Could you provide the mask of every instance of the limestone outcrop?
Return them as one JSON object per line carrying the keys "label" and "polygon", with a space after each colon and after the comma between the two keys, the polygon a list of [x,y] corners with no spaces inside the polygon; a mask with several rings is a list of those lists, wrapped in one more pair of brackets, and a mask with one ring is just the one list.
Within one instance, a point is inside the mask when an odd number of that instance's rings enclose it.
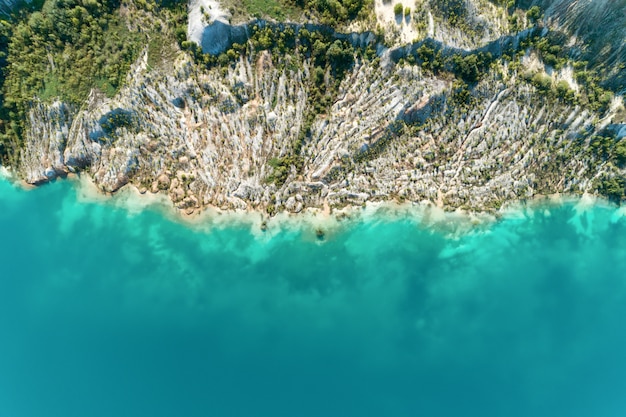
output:
{"label": "limestone outcrop", "polygon": [[[552,83],[563,81],[573,91],[578,91],[569,66],[555,71],[527,52],[519,70],[511,70],[506,62],[494,62],[488,74],[464,91],[452,76],[436,76],[409,60],[428,41],[443,53],[465,55],[464,45],[443,34],[405,46],[390,48],[375,42],[373,33],[332,34],[356,47],[372,46],[378,56],[374,59],[357,58],[342,79],[330,110],[311,117],[310,87],[314,76],[311,60],[292,52],[276,57],[269,51],[241,55],[235,62],[207,69],[194,63],[189,53],[180,51],[173,63],[155,68],[147,65],[147,52],[135,63],[122,89],[111,99],[95,90],[80,108],[57,101],[47,105],[36,100],[30,109],[18,171],[27,182],[37,184],[73,172],[88,172],[101,190],[112,193],[130,182],[143,192],[166,193],[177,207],[189,213],[208,205],[224,208],[298,212],[307,207],[337,207],[381,200],[416,201],[429,200],[443,207],[483,211],[499,208],[503,202],[556,192],[594,192],[594,180],[624,170],[589,150],[593,136],[609,130],[618,141],[626,134],[623,99],[617,94],[608,109],[599,111],[546,95],[522,77],[524,68],[548,73]],[[216,20],[203,28],[200,21],[190,32],[208,52],[221,53],[235,40],[245,43],[249,34],[247,25],[231,26],[216,8]],[[475,42],[475,51],[500,56],[543,28],[539,27],[504,36],[493,21],[486,36]],[[308,132],[299,151],[301,166],[288,165],[283,181],[275,181],[276,160],[288,156],[306,128]],[[547,9],[559,28],[569,29],[558,17],[564,12],[557,5]],[[316,30],[314,25],[291,24],[292,28]],[[256,21],[250,24],[280,26],[284,24]],[[571,13],[586,9],[580,4]]]}
{"label": "limestone outcrop", "polygon": [[610,122],[611,114],[598,124],[597,116],[583,109],[540,98],[533,87],[499,73],[483,80],[474,88],[475,104],[462,110],[452,103],[453,82],[425,75],[418,66],[358,61],[343,81],[329,115],[317,116],[301,153],[304,160],[302,171],[292,170],[282,186],[267,181],[273,169],[269,160],[285,155],[300,132],[307,108],[307,83],[310,76],[306,60],[301,67],[277,66],[267,50],[252,59],[242,59],[225,70],[198,71],[183,52],[169,71],[149,69],[142,57],[129,75],[127,84],[113,100],[94,92],[84,107],[78,110],[57,102],[50,105],[39,104],[32,106],[20,170],[29,182],[38,183],[67,172],[88,171],[102,191],[113,192],[129,182],[142,190],[167,193],[177,207],[190,212],[208,204],[227,209],[286,210],[296,212],[305,207],[359,205],[367,201],[392,199],[414,201],[431,200],[444,207],[483,210],[498,206],[506,200],[532,197],[536,193],[553,191],[590,192],[593,178],[603,171],[602,165],[575,153],[579,132],[597,130]]}

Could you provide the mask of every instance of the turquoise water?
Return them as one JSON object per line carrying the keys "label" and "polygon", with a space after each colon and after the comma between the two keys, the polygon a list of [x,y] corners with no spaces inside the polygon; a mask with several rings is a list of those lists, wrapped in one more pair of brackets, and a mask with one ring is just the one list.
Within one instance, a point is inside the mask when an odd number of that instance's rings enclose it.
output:
{"label": "turquoise water", "polygon": [[409,221],[362,221],[318,243],[310,230],[281,232],[271,238],[259,237],[245,225],[196,231],[171,221],[155,211],[132,213],[112,205],[78,202],[73,184],[61,182],[26,193],[0,180],[0,417],[201,416],[220,417],[349,416],[624,416],[626,412],[626,223],[613,208],[597,206],[579,215],[572,204],[531,211],[499,221],[489,228],[455,237]]}

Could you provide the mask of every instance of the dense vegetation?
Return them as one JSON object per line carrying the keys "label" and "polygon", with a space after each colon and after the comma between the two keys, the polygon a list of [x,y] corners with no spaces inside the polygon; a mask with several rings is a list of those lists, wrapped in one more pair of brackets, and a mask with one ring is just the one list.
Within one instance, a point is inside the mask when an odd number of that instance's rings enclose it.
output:
{"label": "dense vegetation", "polygon": [[319,15],[322,23],[330,25],[335,25],[339,23],[343,23],[349,20],[354,19],[360,16],[363,17],[373,8],[373,0],[293,0],[298,6],[306,10],[315,10]]}
{"label": "dense vegetation", "polygon": [[434,10],[438,16],[442,16],[446,20],[452,25],[456,25],[462,22],[466,18],[467,14],[467,6],[465,0],[432,0],[431,4]]}
{"label": "dense vegetation", "polygon": [[[11,31],[11,27],[9,23],[0,19],[0,90],[4,84],[5,76],[5,69],[7,62],[8,48]],[[9,126],[7,126],[8,122],[8,115],[4,105],[4,98],[2,93],[0,93],[1,102],[0,103],[0,163],[4,162],[8,154],[10,145],[8,139],[4,133]]]}
{"label": "dense vegetation", "polygon": [[96,87],[110,96],[120,88],[131,64],[136,58],[141,46],[139,33],[130,31],[118,12],[119,0],[47,0],[39,11],[20,16],[12,23],[2,22],[2,40],[6,39],[10,30],[9,42],[2,41],[4,55],[2,119],[0,142],[4,144],[4,156],[8,158],[7,149],[19,143],[25,117],[30,102],[36,97],[44,101],[58,98],[70,104],[79,104],[84,101],[92,88]]}
{"label": "dense vegetation", "polygon": [[355,19],[365,19],[373,9],[373,0],[246,0],[242,1],[226,0],[225,4],[236,21],[246,20],[250,17],[275,19],[279,21],[292,20],[312,19],[326,25],[336,27]]}
{"label": "dense vegetation", "polygon": [[0,20],[0,64],[2,68],[1,76],[0,137],[0,161],[10,162],[16,158],[20,144],[27,112],[33,100],[52,101],[58,99],[72,106],[81,106],[94,87],[111,98],[124,83],[131,65],[144,47],[148,45],[148,65],[158,66],[164,58],[172,57],[172,43],[168,40],[170,30],[153,19],[145,17],[160,13],[163,20],[171,22],[173,32],[182,25],[186,25],[186,3],[173,0],[157,3],[153,0],[137,0],[124,4],[117,0],[46,0],[42,4],[33,6],[34,10],[22,10],[8,21]]}

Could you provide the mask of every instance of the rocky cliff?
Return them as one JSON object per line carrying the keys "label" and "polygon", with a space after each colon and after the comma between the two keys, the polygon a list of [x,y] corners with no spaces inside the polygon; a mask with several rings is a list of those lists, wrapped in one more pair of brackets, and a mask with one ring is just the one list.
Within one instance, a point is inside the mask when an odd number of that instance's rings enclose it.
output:
{"label": "rocky cliff", "polygon": [[[617,90],[603,109],[548,94],[524,72],[543,73],[554,87],[560,82],[574,93],[582,88],[571,75],[573,70],[569,64],[557,70],[546,64],[532,48],[518,47],[532,32],[482,39],[476,49],[497,57],[516,47],[519,51],[519,61],[493,60],[485,74],[470,84],[461,83],[446,70],[432,71],[419,61],[418,47],[431,44],[423,41],[407,47],[388,47],[357,36],[351,42],[376,49],[375,57],[357,56],[338,84],[329,111],[311,114],[311,87],[315,73],[312,58],[295,52],[283,55],[267,50],[241,54],[229,63],[208,68],[195,64],[190,54],[180,50],[173,61],[158,67],[149,66],[147,52],[135,63],[123,88],[111,99],[94,90],[83,106],[37,102],[30,109],[18,170],[28,182],[37,184],[71,172],[88,172],[103,191],[113,192],[130,182],[142,192],[167,193],[176,206],[189,213],[211,204],[220,208],[299,212],[306,207],[338,207],[380,200],[417,201],[428,200],[448,209],[494,210],[507,200],[530,198],[539,193],[566,192],[570,193],[599,192],[598,179],[624,176],[620,163],[595,149],[596,138],[609,138],[609,154],[625,135],[623,101]],[[284,181],[275,181],[276,161],[293,152],[293,145],[309,127],[297,155],[303,163],[287,166]],[[241,27],[235,30],[222,22],[223,27],[207,26],[205,41],[223,33],[247,36]],[[445,54],[470,54],[458,46],[435,42],[435,49]],[[561,20],[554,30],[574,30]],[[228,50],[232,38],[218,52]],[[551,31],[548,26],[534,30]]]}

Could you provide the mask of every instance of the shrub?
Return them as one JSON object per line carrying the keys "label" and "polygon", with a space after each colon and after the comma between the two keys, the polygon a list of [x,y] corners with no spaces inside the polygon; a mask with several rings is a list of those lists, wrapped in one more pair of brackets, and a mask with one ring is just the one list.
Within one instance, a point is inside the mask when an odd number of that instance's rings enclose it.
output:
{"label": "shrub", "polygon": [[597,189],[600,194],[606,197],[611,201],[618,203],[620,203],[624,197],[626,182],[624,178],[618,177],[611,177],[605,176],[597,182]]}
{"label": "shrub", "polygon": [[533,77],[532,76],[531,82],[536,88],[544,92],[546,92],[550,90],[551,89],[552,81],[551,77],[544,73],[537,72]]}
{"label": "shrub", "polygon": [[567,102],[573,102],[575,97],[575,94],[573,90],[569,88],[569,84],[566,80],[562,80],[558,82],[556,86],[557,96],[561,99]]}
{"label": "shrub", "polygon": [[527,18],[532,22],[534,22],[538,20],[542,17],[541,9],[537,6],[532,6],[527,12]]}
{"label": "shrub", "polygon": [[489,66],[493,59],[492,54],[488,52],[486,53],[480,52],[475,54],[470,54],[463,57],[459,54],[453,55],[452,60],[453,67],[455,74],[459,76],[467,82],[475,82],[480,78],[483,73],[487,72]]}
{"label": "shrub", "polygon": [[465,0],[437,0],[431,3],[434,10],[452,25],[463,22],[466,17],[468,12],[467,7]]}
{"label": "shrub", "polygon": [[443,68],[444,63],[443,58],[440,51],[436,51],[433,47],[425,43],[416,50],[417,57],[421,62],[421,67],[426,70],[428,70],[436,74],[440,72]]}
{"label": "shrub", "polygon": [[403,6],[401,3],[397,3],[394,7],[394,14],[397,16],[402,15],[403,11]]}
{"label": "shrub", "polygon": [[619,167],[624,167],[626,164],[626,140],[621,140],[617,145],[615,149],[615,156],[616,162]]}
{"label": "shrub", "polygon": [[333,26],[338,23],[344,22],[349,19],[355,19],[363,11],[372,6],[369,0],[297,0],[296,3],[305,6],[305,8],[316,10],[321,16],[320,16],[323,23]]}
{"label": "shrub", "polygon": [[138,121],[136,113],[131,111],[120,108],[113,109],[104,115],[99,119],[99,124],[106,135],[111,135],[119,128],[123,128],[136,130]]}

